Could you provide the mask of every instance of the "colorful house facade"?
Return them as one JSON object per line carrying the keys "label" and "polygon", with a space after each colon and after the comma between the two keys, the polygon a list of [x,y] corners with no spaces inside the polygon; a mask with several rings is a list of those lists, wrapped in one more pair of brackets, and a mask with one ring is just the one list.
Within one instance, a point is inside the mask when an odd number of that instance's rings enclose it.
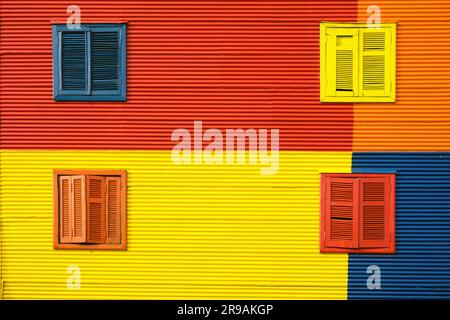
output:
{"label": "colorful house facade", "polygon": [[[0,5],[0,134],[0,256],[1,298],[6,299],[450,299],[450,4],[441,0],[418,2],[396,0],[288,1],[85,1],[4,1]],[[214,140],[225,149],[228,130],[246,130],[245,151],[240,163],[239,153],[206,153]],[[252,133],[260,148],[265,140],[269,158],[264,162],[260,151],[252,163]],[[191,137],[182,154],[173,154],[184,138]],[[377,82],[383,69],[383,84]]]}

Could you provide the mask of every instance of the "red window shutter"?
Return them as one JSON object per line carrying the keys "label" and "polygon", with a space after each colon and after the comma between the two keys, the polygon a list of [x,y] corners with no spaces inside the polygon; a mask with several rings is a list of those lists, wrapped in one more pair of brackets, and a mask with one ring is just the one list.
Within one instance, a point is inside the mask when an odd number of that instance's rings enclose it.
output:
{"label": "red window shutter", "polygon": [[389,248],[393,240],[394,225],[393,221],[394,217],[393,215],[394,211],[393,204],[391,200],[391,191],[393,184],[390,180],[394,178],[388,177],[379,177],[373,178],[365,177],[359,179],[360,187],[360,203],[359,214],[360,218],[359,226],[360,230],[359,239],[359,248]]}
{"label": "red window shutter", "polygon": [[356,179],[335,177],[327,177],[325,183],[325,247],[344,248],[358,248],[358,243],[358,182]]}
{"label": "red window shutter", "polygon": [[77,176],[72,176],[72,198],[73,206],[72,219],[73,223],[72,230],[72,243],[86,243],[86,204],[85,181],[85,175],[79,175]]}
{"label": "red window shutter", "polygon": [[105,178],[100,176],[87,175],[87,184],[86,188],[87,196],[87,238],[89,243],[105,243],[106,238],[105,225],[105,197],[106,193]]}
{"label": "red window shutter", "polygon": [[60,176],[59,179],[59,236],[60,234],[59,241],[61,243],[70,243],[72,239],[72,216],[71,193],[71,176]]}
{"label": "red window shutter", "polygon": [[111,244],[120,244],[120,232],[121,220],[120,211],[121,213],[120,204],[120,196],[121,192],[120,177],[107,177],[106,180],[106,243]]}

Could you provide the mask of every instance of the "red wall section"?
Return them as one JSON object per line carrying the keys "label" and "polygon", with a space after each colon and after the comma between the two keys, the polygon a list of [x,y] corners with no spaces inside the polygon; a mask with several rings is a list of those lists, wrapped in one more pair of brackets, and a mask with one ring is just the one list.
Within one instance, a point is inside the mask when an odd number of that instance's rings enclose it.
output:
{"label": "red wall section", "polygon": [[[173,129],[183,127],[192,128],[194,120],[203,120],[203,128],[280,128],[281,150],[350,150],[352,144],[353,104],[319,104],[319,21],[356,21],[357,1],[150,1],[21,1],[3,0],[1,4],[0,36],[1,44],[1,147],[5,149],[41,148],[52,149],[165,149],[173,147],[170,137]],[[80,5],[82,22],[128,20],[128,93],[128,101],[124,103],[54,102],[52,98],[52,61],[51,20],[65,21],[67,5]]]}

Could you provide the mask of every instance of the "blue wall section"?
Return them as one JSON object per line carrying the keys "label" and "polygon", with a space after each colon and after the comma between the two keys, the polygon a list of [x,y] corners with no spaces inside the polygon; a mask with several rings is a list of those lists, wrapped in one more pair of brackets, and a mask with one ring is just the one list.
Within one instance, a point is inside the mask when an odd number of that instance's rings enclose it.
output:
{"label": "blue wall section", "polygon": [[[397,153],[354,153],[352,173],[375,172],[396,173],[396,255],[362,255],[353,254],[349,255],[348,299],[355,299],[450,299],[450,152],[410,153],[405,152]],[[381,270],[381,289],[368,289],[366,284],[368,278],[367,267],[371,265],[378,265]]]}

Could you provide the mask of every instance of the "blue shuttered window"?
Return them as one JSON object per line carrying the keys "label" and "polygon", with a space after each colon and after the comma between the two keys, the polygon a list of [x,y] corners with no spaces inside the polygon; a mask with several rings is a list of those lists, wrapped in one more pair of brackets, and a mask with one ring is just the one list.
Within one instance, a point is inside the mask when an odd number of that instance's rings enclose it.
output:
{"label": "blue shuttered window", "polygon": [[65,25],[53,25],[53,45],[54,99],[58,101],[126,101],[126,24],[83,24],[80,29],[71,30]]}

